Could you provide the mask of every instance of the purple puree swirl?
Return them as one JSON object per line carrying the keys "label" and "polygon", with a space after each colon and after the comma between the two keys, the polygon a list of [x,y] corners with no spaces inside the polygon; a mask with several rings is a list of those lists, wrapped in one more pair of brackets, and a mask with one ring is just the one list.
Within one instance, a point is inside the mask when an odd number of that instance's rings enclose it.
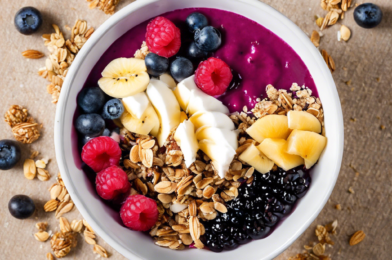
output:
{"label": "purple puree swirl", "polygon": [[[289,89],[294,82],[301,86],[305,85],[313,91],[313,95],[317,97],[317,91],[312,77],[302,60],[289,45],[269,30],[254,21],[234,13],[216,9],[200,8],[191,8],[187,9],[177,10],[162,15],[176,24],[182,31],[183,44],[192,39],[192,35],[188,34],[185,25],[186,17],[191,13],[197,11],[207,16],[211,25],[221,30],[223,40],[221,48],[212,55],[221,59],[233,69],[235,77],[239,75],[241,79],[241,83],[218,98],[232,111],[241,111],[245,105],[250,110],[257,103],[256,98],[261,97],[266,97],[265,89],[268,84],[272,84],[276,89]],[[125,57],[132,57],[145,39],[146,27],[149,21],[146,21],[131,29],[113,43],[103,55],[92,70],[83,87],[96,86],[106,65],[116,58]]]}

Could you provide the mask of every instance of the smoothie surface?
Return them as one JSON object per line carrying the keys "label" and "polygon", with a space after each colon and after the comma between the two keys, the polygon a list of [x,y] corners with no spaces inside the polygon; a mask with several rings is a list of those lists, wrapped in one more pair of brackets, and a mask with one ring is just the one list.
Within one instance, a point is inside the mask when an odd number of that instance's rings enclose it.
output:
{"label": "smoothie surface", "polygon": [[[257,103],[256,98],[266,98],[265,88],[269,83],[278,89],[289,89],[294,82],[300,86],[304,85],[313,91],[313,96],[318,96],[314,81],[304,63],[291,47],[276,35],[261,25],[249,19],[234,13],[217,9],[201,8],[189,8],[161,14],[177,25],[182,30],[183,46],[185,46],[192,37],[184,34],[186,30],[185,20],[188,15],[196,11],[206,15],[211,25],[219,29],[222,34],[223,41],[221,47],[212,56],[221,59],[226,62],[233,71],[234,79],[238,82],[219,98],[230,110],[230,112],[241,111],[246,105],[249,111]],[[103,70],[112,60],[122,57],[132,58],[136,50],[140,48],[145,36],[148,20],[131,29],[112,44],[95,65],[85,83],[84,87],[96,86]]]}

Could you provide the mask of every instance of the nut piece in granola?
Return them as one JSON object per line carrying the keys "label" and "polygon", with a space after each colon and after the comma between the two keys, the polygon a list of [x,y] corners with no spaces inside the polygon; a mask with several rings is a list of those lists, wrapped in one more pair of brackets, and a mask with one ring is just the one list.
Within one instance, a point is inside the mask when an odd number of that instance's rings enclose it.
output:
{"label": "nut piece in granola", "polygon": [[44,57],[44,54],[42,52],[35,50],[27,50],[23,52],[22,51],[22,56],[26,57],[24,58],[33,59],[38,59]]}

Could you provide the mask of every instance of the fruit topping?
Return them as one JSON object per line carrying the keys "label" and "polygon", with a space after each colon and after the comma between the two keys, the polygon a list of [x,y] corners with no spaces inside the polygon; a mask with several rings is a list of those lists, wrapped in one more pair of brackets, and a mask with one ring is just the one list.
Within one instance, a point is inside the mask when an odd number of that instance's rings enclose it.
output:
{"label": "fruit topping", "polygon": [[369,28],[373,28],[380,24],[382,20],[383,14],[381,10],[377,5],[370,3],[365,3],[356,7],[354,11],[354,19],[359,26],[369,29]]}
{"label": "fruit topping", "polygon": [[194,124],[196,130],[198,130],[200,127],[207,126],[225,129],[230,130],[234,130],[235,126],[232,120],[226,114],[219,112],[211,112],[201,111],[194,114],[190,117],[190,121]]}
{"label": "fruit topping", "polygon": [[105,119],[111,119],[111,120],[120,118],[124,111],[124,107],[122,103],[119,99],[111,99],[105,104],[103,108],[102,117]]}
{"label": "fruit topping", "polygon": [[290,135],[290,130],[288,126],[288,121],[287,116],[283,115],[267,115],[258,120],[250,127],[246,131],[253,139],[260,143],[267,138],[281,139],[285,139]]}
{"label": "fruit topping", "polygon": [[101,116],[97,114],[82,114],[76,119],[75,126],[76,130],[80,133],[87,136],[92,137],[100,136],[103,132],[105,128],[105,122]]}
{"label": "fruit topping", "polygon": [[287,147],[287,141],[282,139],[272,139],[268,138],[263,140],[261,144],[257,147],[260,151],[277,165],[281,168],[287,171],[291,169],[304,164],[304,160],[300,156],[287,153],[286,151]]}
{"label": "fruit topping", "polygon": [[99,172],[96,177],[96,189],[99,196],[106,200],[113,200],[117,198],[122,195],[127,194],[129,191],[131,186],[128,180],[128,176],[122,169],[115,165],[113,165]]}
{"label": "fruit topping", "polygon": [[194,69],[193,65],[191,61],[183,57],[179,57],[173,61],[170,67],[170,71],[173,78],[178,82],[179,82],[192,75],[194,71]]}
{"label": "fruit topping", "polygon": [[163,57],[151,52],[145,57],[145,61],[147,69],[148,74],[152,75],[150,76],[158,77],[164,73],[168,71],[169,65],[169,61],[167,58]]}
{"label": "fruit topping", "polygon": [[173,78],[172,77],[172,76],[167,73],[162,74],[159,78],[159,80],[160,80],[167,84],[171,90],[175,90],[177,86],[177,84]]}
{"label": "fruit topping", "polygon": [[146,39],[146,43],[150,51],[160,56],[167,58],[174,56],[180,50],[181,44],[181,33],[179,29],[172,22],[166,18],[162,17],[155,17],[147,26]]}
{"label": "fruit topping", "polygon": [[198,48],[195,42],[192,42],[187,49],[187,55],[189,58],[196,59],[200,59],[207,58],[209,54],[209,53]]}
{"label": "fruit topping", "polygon": [[19,32],[26,35],[30,35],[37,31],[40,27],[41,26],[43,21],[42,18],[40,11],[33,7],[23,7],[17,12],[15,16],[14,21],[15,26]]}
{"label": "fruit topping", "polygon": [[188,120],[188,118],[187,114],[183,111],[181,111],[180,118],[180,122],[182,123],[186,120]]}
{"label": "fruit topping", "polygon": [[318,133],[322,132],[321,131],[321,124],[319,120],[313,115],[305,111],[289,111],[287,114],[288,123],[288,127],[291,129],[310,131]]}
{"label": "fruit topping", "polygon": [[199,142],[200,151],[201,149],[212,161],[215,171],[217,171],[219,176],[223,179],[228,171],[231,163],[233,161],[235,154],[236,156],[236,151],[229,145],[228,144],[224,145],[218,145],[213,141],[209,139],[204,139]]}
{"label": "fruit topping", "polygon": [[197,30],[201,30],[202,29],[208,25],[208,20],[206,16],[198,12],[193,12],[195,13],[191,13],[187,18],[186,21],[189,31],[194,32]]}
{"label": "fruit topping", "polygon": [[158,115],[160,123],[160,127],[159,132],[157,135],[158,142],[160,147],[162,147],[173,129],[174,129],[180,124],[180,120],[181,112],[179,104],[172,90],[163,82],[159,80],[152,78],[146,92],[154,108]]}
{"label": "fruit topping", "polygon": [[21,150],[19,145],[17,141],[9,140],[5,139],[0,141],[0,170],[8,170],[14,167],[19,161],[21,157]]}
{"label": "fruit topping", "polygon": [[221,34],[219,30],[211,26],[207,26],[202,29],[195,32],[194,39],[196,44],[198,48],[204,51],[211,52],[217,50],[220,46],[222,42],[221,38]]}
{"label": "fruit topping", "polygon": [[251,144],[239,157],[240,160],[250,165],[255,168],[255,170],[263,174],[270,172],[274,165],[274,163],[258,150],[254,144]]}
{"label": "fruit topping", "polygon": [[153,227],[158,219],[158,210],[156,202],[152,199],[146,197],[142,195],[132,195],[134,196],[129,196],[125,202],[122,206],[120,211],[120,215],[124,225],[133,230],[138,231],[146,231]]}
{"label": "fruit topping", "polygon": [[233,76],[229,66],[226,63],[219,59],[211,57],[207,60],[200,63],[195,73],[195,81],[197,86],[204,92],[212,96],[223,95],[221,94],[225,93],[233,78]]}
{"label": "fruit topping", "polygon": [[238,133],[239,132],[226,129],[222,129],[214,127],[207,126],[203,126],[196,131],[196,136],[197,140],[202,140],[206,139],[210,140],[216,144],[221,146],[228,145],[232,147],[235,151],[238,147]]}
{"label": "fruit topping", "polygon": [[205,229],[205,233],[200,239],[211,251],[220,252],[223,250],[231,250],[254,239],[262,239],[269,235],[272,229],[279,221],[282,218],[290,213],[292,208],[291,204],[298,199],[297,193],[301,196],[306,192],[309,186],[309,176],[301,169],[297,168],[286,172],[281,169],[263,174],[255,173],[253,181],[248,184],[242,184],[238,190],[239,196],[233,200],[226,203],[228,210],[226,213],[219,213],[215,219],[203,223]]}
{"label": "fruit topping", "polygon": [[150,80],[144,60],[133,58],[118,58],[109,63],[105,68],[102,73],[102,78],[98,82],[100,88],[107,94],[112,97],[117,98],[122,98],[136,94],[144,91],[149,83]]}
{"label": "fruit topping", "polygon": [[8,208],[11,215],[16,218],[19,219],[25,219],[29,217],[34,213],[36,208],[33,200],[29,197],[25,195],[16,195],[11,198],[11,199],[8,204]]}
{"label": "fruit topping", "polygon": [[121,150],[118,143],[110,137],[103,136],[97,137],[92,139],[85,144],[82,150],[82,160],[91,168],[96,172],[99,172],[108,167],[114,165],[118,165],[121,157]]}
{"label": "fruit topping", "polygon": [[79,94],[77,99],[77,103],[84,113],[99,113],[104,105],[105,103],[105,95],[102,90],[98,87],[92,87],[88,88],[84,88]]}
{"label": "fruit topping", "polygon": [[288,139],[287,151],[288,153],[300,156],[304,159],[306,168],[310,169],[318,160],[327,143],[327,138],[319,134],[313,132],[298,130],[294,130],[290,135]]}
{"label": "fruit topping", "polygon": [[185,163],[187,168],[189,168],[194,161],[195,163],[197,151],[199,150],[199,148],[198,143],[196,138],[195,133],[194,125],[188,120],[186,120],[179,125],[175,133],[174,138],[178,145],[179,145],[184,156]]}

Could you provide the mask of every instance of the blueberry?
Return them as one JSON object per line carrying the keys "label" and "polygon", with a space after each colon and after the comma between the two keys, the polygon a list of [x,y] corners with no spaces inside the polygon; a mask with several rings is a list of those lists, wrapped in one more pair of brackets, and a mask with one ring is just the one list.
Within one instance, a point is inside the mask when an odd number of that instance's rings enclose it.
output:
{"label": "blueberry", "polygon": [[25,219],[29,217],[34,213],[35,209],[35,205],[32,199],[29,197],[25,195],[14,195],[9,202],[8,207],[9,211],[13,217],[20,219]]}
{"label": "blueberry", "polygon": [[14,21],[15,26],[17,30],[21,33],[26,35],[30,35],[37,31],[39,31],[38,30],[42,24],[42,17],[40,11],[33,7],[24,7],[18,11],[15,16]]}
{"label": "blueberry", "polygon": [[108,119],[112,120],[120,118],[124,111],[124,107],[122,103],[119,99],[111,99],[104,105],[103,109],[102,116],[104,119]]}
{"label": "blueberry", "polygon": [[196,30],[194,38],[196,44],[198,48],[204,51],[211,52],[217,50],[220,46],[222,41],[221,39],[221,35],[220,31],[215,28],[211,26],[207,26],[200,30]]}
{"label": "blueberry", "polygon": [[357,24],[362,27],[365,28],[373,28],[380,24],[382,20],[383,14],[381,10],[377,5],[370,3],[366,3],[358,6],[354,11],[354,18]]}
{"label": "blueberry", "polygon": [[203,14],[196,12],[194,12],[187,17],[186,21],[189,31],[194,32],[197,30],[199,30],[207,26],[208,24],[208,19]]}
{"label": "blueberry", "polygon": [[80,140],[80,144],[82,148],[86,143],[92,139],[94,138],[92,138],[87,136],[83,136]]}
{"label": "blueberry", "polygon": [[148,74],[149,74],[154,77],[157,77],[161,75],[167,71],[169,67],[169,61],[167,58],[163,57],[151,52],[145,58],[145,62],[147,69]]}
{"label": "blueberry", "polygon": [[108,138],[111,134],[111,131],[108,129],[106,127],[101,135],[102,136],[108,136]]}
{"label": "blueberry", "polygon": [[90,88],[84,88],[79,94],[77,99],[77,103],[84,113],[99,113],[105,103],[105,95],[102,90],[98,87],[92,87]]}
{"label": "blueberry", "polygon": [[75,123],[75,127],[77,131],[86,136],[92,137],[96,137],[100,135],[104,131],[105,127],[105,122],[101,116],[97,114],[83,114],[78,117]]}
{"label": "blueberry", "polygon": [[183,57],[178,57],[177,59],[172,62],[170,69],[171,74],[174,79],[178,82],[179,82],[188,77],[192,75],[194,71],[193,65],[191,61]]}
{"label": "blueberry", "polygon": [[1,140],[0,143],[0,170],[7,170],[12,168],[17,164],[21,157],[21,150],[18,143],[15,141],[5,139],[7,140]]}
{"label": "blueberry", "polygon": [[187,55],[189,58],[200,59],[207,58],[209,54],[208,52],[200,50],[197,46],[195,42],[192,42],[189,46],[187,50]]}

